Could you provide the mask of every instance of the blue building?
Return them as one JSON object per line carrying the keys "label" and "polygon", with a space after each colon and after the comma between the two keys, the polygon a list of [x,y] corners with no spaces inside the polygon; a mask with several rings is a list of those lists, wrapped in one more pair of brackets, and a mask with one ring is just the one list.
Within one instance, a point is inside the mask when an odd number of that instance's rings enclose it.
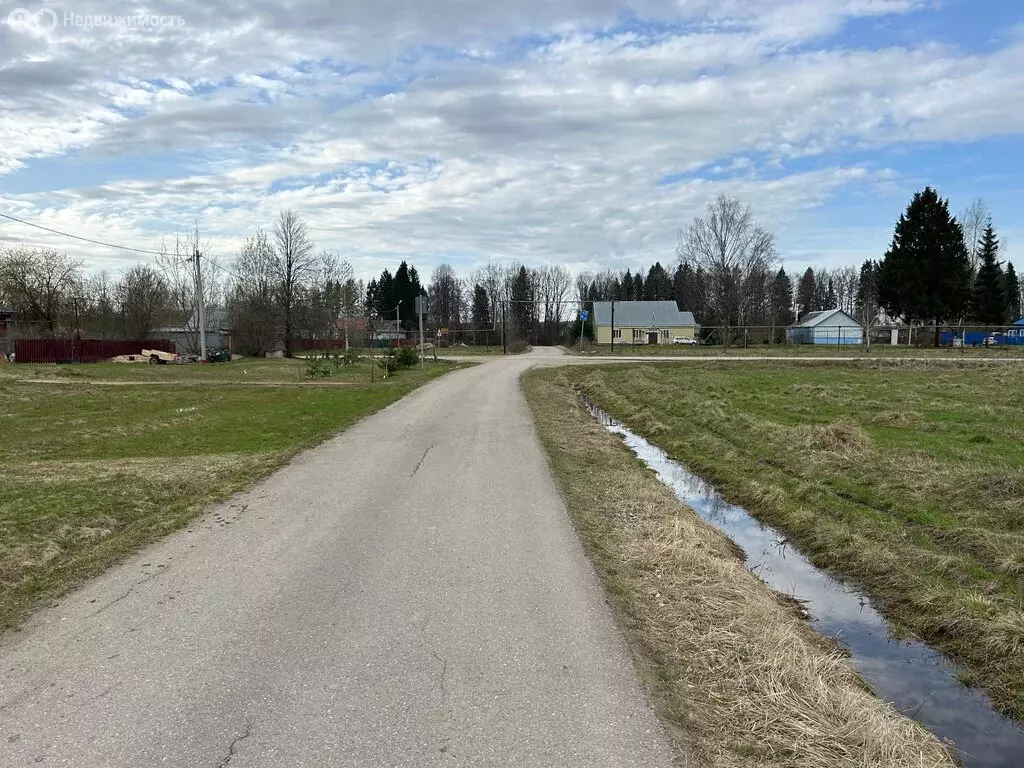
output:
{"label": "blue building", "polygon": [[1012,345],[1024,345],[1024,317],[1016,321],[1007,331],[1004,335],[1005,343]]}

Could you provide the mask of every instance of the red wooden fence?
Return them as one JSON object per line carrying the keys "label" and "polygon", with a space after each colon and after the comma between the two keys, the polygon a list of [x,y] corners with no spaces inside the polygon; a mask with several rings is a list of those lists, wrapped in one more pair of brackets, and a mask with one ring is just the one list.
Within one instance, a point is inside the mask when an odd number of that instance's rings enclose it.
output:
{"label": "red wooden fence", "polygon": [[14,342],[15,362],[20,363],[43,363],[98,362],[122,355],[139,355],[143,348],[175,353],[175,346],[171,341],[154,339],[137,341],[75,339],[19,339]]}

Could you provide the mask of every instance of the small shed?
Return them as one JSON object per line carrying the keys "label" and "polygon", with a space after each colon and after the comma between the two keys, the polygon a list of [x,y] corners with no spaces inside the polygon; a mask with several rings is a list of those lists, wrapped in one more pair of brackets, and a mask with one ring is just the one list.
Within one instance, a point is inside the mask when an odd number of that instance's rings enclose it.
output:
{"label": "small shed", "polygon": [[1005,342],[1010,345],[1024,345],[1024,318],[1020,318],[1004,333]]}
{"label": "small shed", "polygon": [[807,313],[797,324],[788,328],[786,334],[788,343],[828,345],[861,345],[864,340],[864,332],[862,324],[849,314],[839,309]]}

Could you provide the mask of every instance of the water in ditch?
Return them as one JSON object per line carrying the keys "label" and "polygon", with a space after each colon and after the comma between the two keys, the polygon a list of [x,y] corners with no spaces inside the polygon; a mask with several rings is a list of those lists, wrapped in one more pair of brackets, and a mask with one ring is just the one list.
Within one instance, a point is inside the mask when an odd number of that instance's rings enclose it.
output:
{"label": "water in ditch", "polygon": [[674,492],[678,499],[735,541],[745,551],[748,567],[773,589],[796,598],[805,606],[810,622],[821,634],[833,637],[851,653],[854,666],[877,694],[957,747],[966,768],[1021,768],[1024,764],[1024,728],[994,711],[984,694],[961,685],[954,676],[954,669],[939,652],[920,642],[909,642],[895,638],[887,621],[873,608],[870,598],[817,568],[789,544],[781,533],[756,521],[745,509],[726,502],[712,487],[653,445],[615,421],[591,401],[583,399],[592,415],[610,431],[621,436],[634,453]]}

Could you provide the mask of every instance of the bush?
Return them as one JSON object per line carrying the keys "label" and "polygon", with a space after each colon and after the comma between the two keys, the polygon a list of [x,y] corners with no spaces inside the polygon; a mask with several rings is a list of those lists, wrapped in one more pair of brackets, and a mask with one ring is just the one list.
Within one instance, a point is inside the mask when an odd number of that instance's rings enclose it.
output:
{"label": "bush", "polygon": [[306,374],[307,378],[327,377],[331,376],[331,370],[326,361],[317,358],[313,358],[308,361]]}
{"label": "bush", "polygon": [[398,368],[395,353],[393,349],[386,349],[378,360],[377,363],[382,370],[384,371],[385,375],[394,373]]}
{"label": "bush", "polygon": [[418,354],[413,348],[405,347],[397,350],[395,357],[396,364],[402,368],[410,368],[415,366],[418,362]]}

